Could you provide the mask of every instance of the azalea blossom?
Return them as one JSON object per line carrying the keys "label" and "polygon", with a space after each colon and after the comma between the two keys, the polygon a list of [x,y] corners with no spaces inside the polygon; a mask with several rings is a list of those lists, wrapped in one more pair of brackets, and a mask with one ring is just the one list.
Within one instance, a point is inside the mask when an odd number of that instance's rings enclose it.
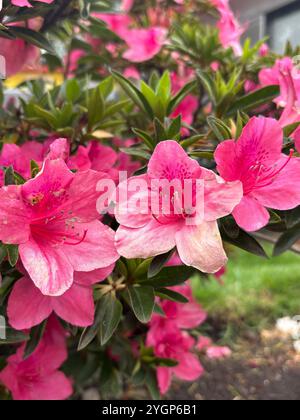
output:
{"label": "azalea blossom", "polygon": [[74,273],[74,282],[69,290],[60,296],[44,296],[41,292],[27,276],[17,281],[14,286],[9,298],[7,311],[10,325],[17,330],[29,329],[39,324],[49,317],[54,312],[59,317],[73,325],[80,327],[86,327],[92,324],[94,320],[94,311],[95,311],[92,285],[105,279],[113,271],[114,265],[105,268],[96,270],[88,273],[78,272]]}
{"label": "azalea blossom", "polygon": [[300,177],[300,160],[292,157],[292,150],[289,157],[282,153],[283,141],[283,132],[278,121],[270,118],[253,117],[245,127],[238,141],[230,140],[222,142],[216,149],[215,158],[220,175],[227,181],[240,180],[243,184],[244,195],[242,200],[233,211],[233,215],[238,225],[248,231],[256,231],[267,225],[270,217],[267,208],[282,210],[292,209],[300,205],[300,186],[294,181]]}
{"label": "azalea blossom", "polygon": [[55,318],[52,318],[48,321],[46,330],[42,339],[34,353],[24,360],[25,343],[17,350],[16,354],[14,354],[7,359],[7,365],[0,373],[0,381],[12,394],[14,400],[64,400],[70,397],[73,393],[71,381],[63,373],[58,370],[67,358],[66,341],[65,332]]}
{"label": "azalea blossom", "polygon": [[240,41],[241,37],[245,31],[245,26],[241,26],[234,14],[229,4],[229,0],[210,0],[213,6],[217,8],[221,16],[219,21],[217,24],[219,31],[220,42],[224,48],[232,47],[234,53],[238,56],[242,55],[242,49]]}
{"label": "azalea blossom", "polygon": [[172,368],[166,367],[157,367],[157,375],[158,383],[161,394],[165,394],[170,387],[173,376],[186,381],[193,381],[199,378],[205,372],[198,358],[192,351],[195,346],[195,340],[187,333],[179,330],[178,328],[171,327],[162,331],[160,335],[149,334],[147,338],[147,345],[153,347],[155,355],[162,358],[168,358],[177,361],[178,365]]}
{"label": "azalea blossom", "polygon": [[[185,296],[189,301],[189,303],[181,303],[165,300],[159,303],[164,312],[165,316],[163,317],[158,314],[154,314],[150,323],[150,329],[148,333],[148,339],[152,341],[155,340],[155,337],[159,337],[164,330],[174,326],[179,329],[190,329],[195,328],[204,323],[207,317],[207,314],[195,300],[192,295],[192,290],[190,284],[185,284],[185,285],[173,287],[172,290]],[[154,337],[150,338],[152,334]]]}
{"label": "azalea blossom", "polygon": [[[184,264],[195,267],[204,272],[216,272],[225,265],[227,260],[216,220],[231,213],[242,197],[242,184],[238,181],[226,182],[211,171],[200,166],[196,160],[189,158],[183,148],[176,142],[170,140],[158,144],[149,162],[147,175],[129,179],[125,185],[121,184],[119,191],[121,192],[123,188],[127,189],[131,182],[141,181],[146,184],[146,190],[129,192],[127,201],[118,203],[116,210],[116,219],[121,224],[116,234],[116,243],[119,253],[126,258],[147,258],[166,253],[176,247],[180,257]],[[160,181],[175,182],[181,186],[189,182],[193,187],[191,193],[193,203],[198,204],[194,212],[189,213],[181,201],[177,199],[177,190],[170,195],[161,197],[162,190],[155,187]],[[203,186],[203,200],[198,200],[198,191],[194,187],[198,180]],[[158,204],[158,208],[149,207],[149,194]],[[146,211],[137,211],[137,202],[146,207]],[[169,205],[168,214],[164,213],[164,204],[165,200]]]}
{"label": "azalea blossom", "polygon": [[150,60],[159,53],[166,41],[168,31],[164,28],[160,27],[152,27],[148,28],[133,29],[129,30],[123,37],[128,46],[128,50],[123,54],[123,58],[124,58],[131,62],[138,63]]}
{"label": "azalea blossom", "polygon": [[0,192],[0,238],[3,243],[19,245],[20,258],[29,276],[44,295],[53,296],[62,296],[73,284],[75,271],[87,272],[100,268],[108,267],[118,259],[118,255],[114,246],[114,232],[109,228],[98,221],[99,216],[96,209],[96,201],[99,196],[96,187],[99,180],[108,175],[90,170],[73,174],[62,159],[51,160],[47,158],[41,171],[35,178],[28,181],[24,185],[1,187]]}

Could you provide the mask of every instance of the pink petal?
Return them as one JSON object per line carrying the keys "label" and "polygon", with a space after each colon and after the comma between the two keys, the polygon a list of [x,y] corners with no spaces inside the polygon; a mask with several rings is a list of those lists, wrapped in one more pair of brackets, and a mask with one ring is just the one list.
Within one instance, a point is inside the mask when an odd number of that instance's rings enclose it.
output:
{"label": "pink petal", "polygon": [[207,171],[208,175],[204,178],[205,180],[204,189],[205,193],[204,197],[205,215],[205,221],[213,221],[226,216],[226,215],[231,214],[234,208],[241,200],[243,196],[243,187],[241,181],[226,182],[221,178],[217,176],[211,171]]}
{"label": "pink petal", "polygon": [[166,394],[169,389],[171,385],[172,375],[172,369],[165,367],[158,367],[157,370],[157,376],[158,384],[160,392],[162,395]]}
{"label": "pink petal", "polygon": [[3,243],[12,244],[19,244],[27,241],[30,233],[29,222],[27,217],[26,210],[21,198],[21,187],[15,186],[8,186],[0,188],[0,239]]}
{"label": "pink petal", "polygon": [[80,327],[86,327],[92,324],[94,320],[94,305],[93,292],[92,288],[88,287],[81,286],[74,283],[71,288],[60,297],[55,297],[51,298],[54,311],[59,317],[73,325]]}
{"label": "pink petal", "polygon": [[115,264],[113,264],[109,266],[104,268],[94,270],[90,272],[75,272],[74,275],[74,281],[78,284],[85,286],[91,285],[104,281],[113,271],[115,267]]}
{"label": "pink petal", "polygon": [[16,282],[9,297],[7,311],[10,325],[17,330],[29,329],[39,324],[50,316],[52,312],[51,298],[43,295],[30,279],[24,277]]}
{"label": "pink petal", "polygon": [[63,245],[63,251],[66,259],[68,259],[75,271],[82,271],[87,272],[95,270],[99,268],[104,268],[116,262],[119,256],[115,247],[114,240],[115,233],[112,229],[98,221],[85,224],[82,224],[82,230],[87,232],[85,239],[80,244],[74,245]]}
{"label": "pink petal", "polygon": [[26,382],[19,387],[19,391],[14,394],[13,396],[15,400],[64,400],[70,397],[73,393],[72,384],[70,380],[61,372],[57,371],[52,373],[33,382],[27,386]]}
{"label": "pink petal", "polygon": [[72,212],[73,215],[80,219],[81,222],[87,223],[99,218],[99,215],[96,204],[100,194],[97,190],[97,185],[100,180],[108,178],[107,174],[98,172],[91,170],[81,172],[77,172],[68,190],[68,195],[69,199],[59,208],[67,212]]}
{"label": "pink petal", "polygon": [[66,292],[71,286],[73,282],[73,274],[74,270],[68,259],[61,250],[61,247],[55,247],[50,244],[44,243],[37,243],[34,239],[30,239],[27,243],[20,245],[19,250],[21,259],[24,266],[34,283],[44,295],[51,296],[59,296]]}
{"label": "pink petal", "polygon": [[70,171],[62,159],[51,160],[47,159],[44,163],[42,170],[35,178],[28,181],[21,187],[23,200],[28,204],[26,208],[29,215],[33,218],[41,217],[46,218],[48,213],[52,215],[54,209],[56,209],[65,199],[65,195],[71,184],[74,178],[74,174]]}
{"label": "pink petal", "polygon": [[120,226],[116,233],[116,244],[118,252],[123,256],[127,258],[147,258],[166,253],[175,247],[175,238],[176,232],[180,229],[181,223],[160,224],[154,219],[144,227],[136,229],[127,228]]}
{"label": "pink petal", "polygon": [[173,371],[176,376],[181,379],[188,381],[192,381],[197,379],[204,374],[204,369],[201,364],[197,356],[193,354],[186,352],[185,351],[180,359],[179,365],[173,368]]}
{"label": "pink petal", "polygon": [[166,180],[179,179],[181,180],[188,179],[200,178],[202,170],[200,166],[196,160],[189,158],[185,151],[177,142],[169,140],[170,141],[165,141],[158,144],[149,162],[148,169],[148,174],[150,178],[155,179],[168,179]]}
{"label": "pink petal", "polygon": [[185,265],[192,266],[203,272],[210,273],[214,273],[216,272],[227,263],[227,258],[223,246],[217,223],[215,222],[204,222],[198,226],[184,226],[176,235],[176,243],[178,252],[181,259]]}
{"label": "pink petal", "polygon": [[257,117],[253,117],[244,128],[241,136],[237,142],[236,147],[236,154],[241,163],[240,164],[242,167],[245,163],[249,167],[258,161],[267,165],[272,163],[280,157],[283,141],[283,134],[282,129],[277,120],[271,118]]}
{"label": "pink petal", "polygon": [[[252,192],[252,194],[263,206],[279,210],[288,210],[297,207],[300,203],[300,184],[294,180],[300,180],[300,159],[296,158],[292,158],[287,164],[285,168],[275,177],[270,185],[260,188]],[[278,168],[282,167],[288,161],[288,157],[282,154],[282,158],[277,162]]]}
{"label": "pink petal", "polygon": [[119,224],[127,227],[134,228],[144,227],[152,218],[149,209],[150,203],[148,186],[149,180],[147,175],[142,175],[137,177],[129,178],[128,181],[122,182],[117,188],[118,202],[115,211],[115,216]]}
{"label": "pink petal", "polygon": [[233,210],[233,215],[238,225],[245,230],[250,232],[259,230],[267,225],[270,217],[268,212],[254,197],[248,196],[244,196],[242,200],[238,206]]}
{"label": "pink petal", "polygon": [[237,160],[236,153],[236,142],[233,140],[228,140],[219,144],[215,152],[214,157],[217,164],[217,169],[220,175],[227,181],[233,181],[239,178],[239,174],[238,174],[236,169],[237,165],[236,158]]}

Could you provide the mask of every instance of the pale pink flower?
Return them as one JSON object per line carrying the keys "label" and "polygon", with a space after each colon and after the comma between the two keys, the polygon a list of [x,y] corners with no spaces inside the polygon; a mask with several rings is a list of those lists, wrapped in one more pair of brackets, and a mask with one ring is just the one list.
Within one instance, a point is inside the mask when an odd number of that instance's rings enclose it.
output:
{"label": "pale pink flower", "polygon": [[114,265],[90,272],[76,272],[74,275],[74,281],[70,289],[60,296],[53,297],[43,295],[30,279],[26,276],[16,282],[9,297],[7,311],[10,325],[17,330],[29,329],[39,324],[49,317],[54,312],[59,317],[73,325],[80,327],[86,327],[92,324],[94,320],[94,313],[95,311],[92,285],[104,280],[113,271]]}
{"label": "pale pink flower", "polygon": [[73,393],[71,381],[61,372],[58,370],[67,358],[67,354],[65,336],[65,332],[55,318],[51,318],[48,322],[43,338],[37,348],[31,356],[24,360],[24,352],[26,344],[23,344],[14,355],[10,356],[7,360],[8,364],[0,373],[0,380],[4,385],[12,394],[14,400],[64,400],[70,397]]}
{"label": "pale pink flower", "polygon": [[155,336],[152,334],[147,336],[147,346],[154,347],[154,352],[157,357],[172,359],[178,362],[177,366],[171,368],[165,367],[157,367],[157,376],[159,387],[161,394],[165,394],[170,387],[173,376],[186,381],[194,381],[204,374],[204,370],[198,358],[192,351],[195,345],[195,340],[185,332],[181,331],[176,328],[168,328],[161,332],[160,336]]}
{"label": "pale pink flower", "polygon": [[294,181],[300,178],[300,160],[292,157],[292,151],[290,156],[282,155],[283,139],[283,132],[278,122],[274,119],[261,117],[253,117],[245,127],[238,141],[230,140],[221,143],[216,149],[215,158],[220,175],[227,181],[239,180],[243,183],[244,197],[240,203],[233,211],[233,215],[238,225],[248,231],[256,231],[267,225],[270,217],[267,208],[282,210],[292,209],[300,204],[300,186]]}
{"label": "pale pink flower", "polygon": [[212,346],[207,349],[206,354],[209,359],[220,359],[228,357],[230,357],[232,353],[231,349],[227,347]]}
{"label": "pale pink flower", "polygon": [[[121,184],[120,189],[124,188],[128,190],[128,186],[134,180],[138,179],[143,181],[148,187],[150,191],[128,192],[128,201],[117,206],[116,217],[121,226],[116,233],[116,243],[119,253],[127,258],[147,258],[166,253],[177,246],[178,253],[184,264],[195,267],[204,272],[215,272],[225,265],[227,260],[218,228],[217,219],[229,215],[242,198],[242,186],[240,182],[227,183],[211,171],[200,166],[196,160],[189,158],[183,148],[174,141],[166,141],[161,143],[156,147],[148,166],[148,173],[137,178],[130,178],[125,186]],[[175,181],[184,186],[188,179],[194,186],[197,179],[204,183],[204,214],[202,218],[203,200],[195,210],[195,214],[186,214],[184,203],[175,201],[175,195],[170,195],[170,214],[164,214],[159,191],[152,185],[159,180],[170,181]],[[136,204],[137,200],[149,206],[149,194],[155,198],[161,208],[157,209],[149,208],[149,212],[142,212],[136,211]],[[196,192],[193,188],[192,199],[194,203],[198,201]]]}
{"label": "pale pink flower", "polygon": [[0,238],[4,243],[19,245],[19,252],[23,265],[36,286],[40,289],[43,294],[50,296],[61,296],[72,286],[74,279],[74,271],[81,271],[85,272],[107,267],[114,263],[119,258],[114,246],[114,232],[109,228],[98,221],[99,217],[96,207],[96,202],[100,195],[96,190],[97,183],[108,175],[90,170],[73,174],[62,159],[53,160],[47,159],[44,163],[42,171],[34,178],[22,185],[2,187],[0,191]]}

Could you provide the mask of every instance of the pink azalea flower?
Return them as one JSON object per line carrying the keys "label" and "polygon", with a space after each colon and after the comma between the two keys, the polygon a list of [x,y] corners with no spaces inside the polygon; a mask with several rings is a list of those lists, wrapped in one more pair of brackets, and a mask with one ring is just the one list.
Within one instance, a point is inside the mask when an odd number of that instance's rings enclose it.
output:
{"label": "pink azalea flower", "polygon": [[26,67],[35,65],[39,57],[39,52],[38,48],[30,44],[28,44],[23,40],[20,39],[12,40],[1,38],[0,49],[0,55],[5,58],[5,66],[6,76],[9,77],[25,69]]}
{"label": "pink azalea flower", "polygon": [[268,45],[265,43],[263,43],[260,48],[259,51],[259,55],[262,57],[266,57],[269,53],[270,49]]}
{"label": "pink azalea flower", "polygon": [[227,347],[212,346],[208,348],[206,354],[209,359],[220,359],[228,357],[230,357],[232,353],[231,349]]}
{"label": "pink azalea flower", "polygon": [[285,57],[276,61],[275,65],[271,68],[266,68],[261,70],[259,74],[259,79],[261,86],[278,85],[280,86],[280,96],[273,101],[281,108],[285,108],[290,101],[291,94],[297,97],[293,99],[300,103],[300,74],[298,70],[294,67],[292,59],[289,57]]}
{"label": "pink azalea flower", "polygon": [[44,295],[53,296],[61,296],[72,286],[74,279],[74,271],[82,271],[86,272],[107,267],[115,262],[119,258],[114,246],[114,232],[109,228],[98,221],[99,217],[96,208],[96,202],[99,197],[96,187],[99,180],[108,177],[104,174],[90,170],[73,174],[62,159],[52,160],[46,159],[42,170],[35,178],[28,181],[24,185],[1,187],[0,192],[0,238],[4,243],[19,245],[19,252],[23,265],[36,286]]}
{"label": "pink azalea flower", "polygon": [[115,33],[122,39],[127,35],[129,28],[133,21],[132,20],[128,15],[120,14],[103,14],[95,13],[92,15],[100,19],[105,22],[111,31]]}
{"label": "pink azalea flower", "polygon": [[80,171],[84,171],[88,169],[92,169],[96,171],[109,172],[112,168],[116,162],[118,157],[117,153],[111,148],[103,145],[96,141],[92,141],[88,143],[87,147],[79,146],[77,153],[73,156],[71,156],[68,162],[68,166],[72,169],[76,169]]}
{"label": "pink azalea flower", "polygon": [[44,336],[34,353],[25,360],[23,358],[25,347],[25,343],[20,347],[14,355],[10,356],[7,360],[8,364],[0,373],[0,380],[4,385],[12,394],[14,400],[64,400],[70,397],[73,393],[71,381],[61,372],[58,370],[63,363],[67,358],[67,354],[65,338],[65,333],[55,318],[51,318],[48,322]]}
{"label": "pink azalea flower", "polygon": [[203,323],[207,319],[207,314],[197,302],[193,299],[191,287],[188,283],[184,285],[171,288],[173,290],[185,296],[190,302],[185,304],[164,300],[160,304],[165,314],[165,317],[154,313],[150,323],[150,330],[147,337],[152,340],[151,335],[154,335],[153,339],[161,334],[166,329],[174,326],[180,329],[190,329],[195,328]]}
{"label": "pink azalea flower", "polygon": [[245,27],[241,26],[237,19],[235,17],[233,12],[230,7],[228,0],[210,0],[213,6],[217,8],[221,16],[217,26],[219,30],[219,35],[221,44],[225,48],[232,47],[234,53],[238,56],[242,55],[242,48],[240,43],[240,39],[245,31]]}
{"label": "pink azalea flower", "polygon": [[[217,176],[213,172],[201,167],[196,160],[191,159],[180,145],[174,141],[164,141],[157,146],[149,163],[147,175],[129,179],[128,183],[121,184],[120,191],[124,188],[128,191],[128,185],[135,180],[143,181],[150,191],[128,192],[128,202],[118,204],[116,211],[116,218],[121,225],[116,234],[116,245],[120,254],[127,258],[147,258],[165,253],[171,250],[176,246],[180,257],[184,264],[195,267],[204,272],[215,272],[225,265],[227,260],[218,228],[217,219],[231,213],[235,206],[240,202],[242,195],[242,186],[240,182],[227,183]],[[184,187],[187,180],[191,181],[194,186],[197,179],[204,183],[204,199],[195,210],[194,214],[187,214],[182,203],[175,202],[176,198],[175,194],[170,196],[170,214],[164,214],[159,191],[155,187],[155,183],[160,180],[177,182]],[[136,202],[144,203],[148,209],[149,203],[149,194],[155,198],[160,208],[156,210],[150,207],[148,212],[137,211]],[[192,198],[193,202],[198,201],[196,193],[193,188]],[[204,200],[204,216],[197,218],[203,207]]]}
{"label": "pink azalea flower", "polygon": [[88,273],[80,272],[76,272],[74,276],[74,282],[69,290],[61,296],[53,297],[43,295],[30,279],[26,276],[16,282],[10,295],[9,298],[7,311],[10,325],[17,330],[29,329],[39,324],[49,317],[53,312],[68,323],[80,327],[86,327],[93,324],[94,318],[94,307],[93,290],[92,285],[103,280],[113,271],[114,265],[105,268],[96,270]]}
{"label": "pink azalea flower", "polygon": [[244,194],[242,201],[233,211],[233,215],[238,225],[248,231],[256,231],[267,225],[269,218],[268,208],[283,210],[293,209],[300,204],[300,188],[294,180],[300,177],[300,160],[281,153],[283,145],[283,133],[278,121],[270,118],[262,118],[253,117],[245,127],[241,136],[237,142],[229,140],[222,143],[216,148],[215,157],[218,171],[223,178],[228,181],[240,180],[243,184]]}
{"label": "pink azalea flower", "polygon": [[134,29],[128,30],[123,38],[127,44],[129,48],[123,55],[123,58],[127,59],[128,61],[137,63],[146,61],[151,60],[154,56],[158,54],[166,41],[168,31],[164,28],[158,27],[152,27],[150,28]]}
{"label": "pink azalea flower", "polygon": [[155,337],[153,334],[148,335],[147,340],[147,345],[154,348],[154,352],[157,357],[173,359],[178,362],[177,366],[171,368],[165,367],[157,367],[157,376],[159,387],[161,394],[165,394],[170,387],[173,375],[180,379],[187,381],[193,381],[199,378],[205,372],[198,358],[192,351],[195,345],[194,339],[185,332],[183,332],[175,328],[169,328],[164,331],[162,331],[160,335]]}

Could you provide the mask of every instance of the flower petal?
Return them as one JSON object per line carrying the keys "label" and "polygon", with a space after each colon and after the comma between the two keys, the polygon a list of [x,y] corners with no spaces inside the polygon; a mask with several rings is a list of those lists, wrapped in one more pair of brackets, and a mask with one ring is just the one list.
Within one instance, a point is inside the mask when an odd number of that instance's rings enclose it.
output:
{"label": "flower petal", "polygon": [[9,297],[7,311],[10,325],[17,330],[29,329],[39,324],[50,316],[52,310],[51,298],[43,295],[40,291],[29,278],[24,277],[16,282]]}
{"label": "flower petal", "polygon": [[244,196],[242,200],[238,206],[233,210],[233,215],[238,225],[243,229],[250,232],[259,230],[267,225],[270,217],[268,211],[254,198],[250,196]]}
{"label": "flower petal", "polygon": [[93,292],[92,288],[79,285],[80,284],[73,283],[72,287],[60,297],[55,297],[51,298],[54,311],[59,317],[73,325],[80,327],[85,327],[89,326],[93,323],[94,319],[94,307]]}
{"label": "flower petal", "polygon": [[28,242],[20,245],[19,250],[20,256],[24,266],[34,283],[44,295],[51,296],[59,296],[66,292],[71,286],[73,282],[73,274],[74,270],[69,261],[61,250],[62,247],[55,247],[50,244],[37,242],[31,238]]}
{"label": "flower petal", "polygon": [[214,273],[216,272],[227,263],[227,258],[223,246],[217,223],[215,222],[204,222],[198,226],[184,226],[176,235],[176,244],[179,255],[184,264],[188,266],[192,266],[203,272],[210,273]]}
{"label": "flower petal", "polygon": [[115,247],[114,240],[115,233],[112,229],[98,221],[93,222],[81,225],[82,232],[86,231],[86,237],[80,244],[74,245],[64,245],[63,250],[64,254],[71,264],[75,271],[82,271],[87,272],[95,270],[99,268],[104,268],[109,266],[119,259],[119,256]]}
{"label": "flower petal", "polygon": [[137,229],[133,229],[120,226],[116,233],[116,244],[118,252],[123,256],[127,258],[147,258],[166,253],[175,247],[175,237],[176,233],[181,226],[181,223],[160,224],[154,219],[144,227]]}
{"label": "flower petal", "polygon": [[0,189],[0,239],[3,243],[12,244],[18,244],[26,242],[28,240],[30,233],[29,222],[26,216],[26,209],[21,197],[21,188],[17,186],[8,186]]}

